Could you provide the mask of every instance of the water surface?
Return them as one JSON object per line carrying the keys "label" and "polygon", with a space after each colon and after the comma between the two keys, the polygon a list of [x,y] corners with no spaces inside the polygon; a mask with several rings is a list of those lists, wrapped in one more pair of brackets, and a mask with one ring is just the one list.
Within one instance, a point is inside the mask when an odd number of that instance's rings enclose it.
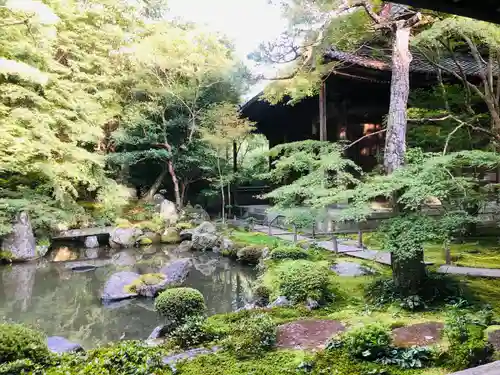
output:
{"label": "water surface", "polygon": [[[118,271],[129,270],[142,274],[158,272],[161,267],[176,259],[188,257],[193,259],[194,266],[189,275],[185,285],[198,289],[203,293],[210,314],[229,312],[243,306],[251,297],[251,285],[257,276],[255,270],[228,259],[220,257],[212,253],[188,252],[179,253],[174,248],[167,246],[157,246],[146,249],[130,249],[117,251],[109,249],[85,249],[62,246],[51,251],[46,258],[38,262],[0,267],[0,317],[10,321],[25,323],[37,327],[49,336],[62,336],[79,343],[88,348],[122,339],[145,339],[156,325],[161,324],[161,319],[154,310],[152,300],[144,299],[127,300],[110,306],[103,306],[100,300],[100,294],[103,286],[111,274]],[[95,270],[86,272],[74,272],[69,268],[76,263],[89,261],[101,266]]]}

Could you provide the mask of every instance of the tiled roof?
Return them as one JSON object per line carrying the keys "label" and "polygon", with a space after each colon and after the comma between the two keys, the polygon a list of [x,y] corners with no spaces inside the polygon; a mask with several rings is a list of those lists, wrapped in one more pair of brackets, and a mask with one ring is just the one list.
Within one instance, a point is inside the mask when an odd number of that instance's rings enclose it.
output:
{"label": "tiled roof", "polygon": [[[390,56],[379,56],[375,57],[367,54],[354,54],[331,49],[325,53],[325,57],[330,60],[342,62],[345,64],[350,64],[378,70],[390,71],[391,67]],[[413,58],[410,67],[411,72],[426,73],[436,73],[437,69],[432,63],[428,61],[426,57],[417,52],[412,52]],[[480,69],[473,56],[460,55],[457,59],[466,75],[471,76],[480,76]],[[439,64],[459,74],[461,73],[454,60],[450,57],[444,57],[440,59]],[[500,71],[498,65],[494,65],[493,72],[496,76]],[[447,74],[444,70],[442,74]]]}

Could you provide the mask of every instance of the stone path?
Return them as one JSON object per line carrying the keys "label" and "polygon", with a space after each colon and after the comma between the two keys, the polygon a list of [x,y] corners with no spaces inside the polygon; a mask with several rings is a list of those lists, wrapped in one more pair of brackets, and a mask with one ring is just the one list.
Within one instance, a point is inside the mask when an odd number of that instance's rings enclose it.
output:
{"label": "stone path", "polygon": [[[391,265],[390,253],[382,251],[363,249],[358,248],[354,245],[343,243],[338,240],[337,251],[344,255],[376,262],[385,265]],[[476,277],[483,277],[500,278],[500,269],[475,268],[444,265],[439,267],[437,273],[469,276]],[[271,235],[278,238],[288,241],[294,241],[294,234],[285,230],[278,228],[271,228]],[[334,251],[334,247],[332,241],[317,241],[318,246],[330,251]],[[262,233],[269,234],[269,226],[255,225],[254,230]],[[313,241],[312,238],[301,235],[297,235],[297,241]],[[433,263],[426,263],[427,265],[431,265]]]}
{"label": "stone path", "polygon": [[481,366],[465,370],[451,374],[449,375],[496,375],[500,374],[500,361],[496,361],[496,362]]}
{"label": "stone path", "polygon": [[428,322],[424,323],[419,323],[394,329],[392,332],[394,346],[402,347],[425,346],[437,343],[441,337],[441,333],[444,328],[444,324],[437,322]]}
{"label": "stone path", "polygon": [[300,320],[278,326],[277,343],[278,348],[300,349],[302,350],[309,349],[324,348],[325,345],[330,337],[345,330],[345,326],[341,322],[334,320]]}

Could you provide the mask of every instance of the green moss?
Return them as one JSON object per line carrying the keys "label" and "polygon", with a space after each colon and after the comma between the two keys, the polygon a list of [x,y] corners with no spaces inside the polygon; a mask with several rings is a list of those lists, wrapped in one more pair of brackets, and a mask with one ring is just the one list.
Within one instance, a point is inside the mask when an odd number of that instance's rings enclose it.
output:
{"label": "green moss", "polygon": [[141,237],[138,242],[139,245],[142,246],[148,246],[152,244],[153,242],[154,241],[150,238],[146,237]]}
{"label": "green moss", "polygon": [[274,249],[270,252],[270,258],[274,260],[290,259],[294,260],[301,259],[308,259],[308,253],[301,248],[297,247],[283,247],[281,246]]}
{"label": "green moss", "polygon": [[254,264],[252,265],[258,264],[260,259],[261,259],[263,250],[258,246],[247,246],[237,251],[237,256],[238,260],[248,264]]}
{"label": "green moss", "polygon": [[17,324],[4,324],[0,324],[0,363],[10,362],[20,360],[31,360],[35,362],[43,363],[49,360],[50,354],[44,336],[40,333],[23,325]]}
{"label": "green moss", "polygon": [[178,230],[175,228],[167,228],[161,237],[161,243],[168,244],[176,244],[181,242]]}
{"label": "green moss", "polygon": [[12,252],[8,251],[0,251],[0,263],[10,263],[14,260],[14,256]]}
{"label": "green moss", "polygon": [[176,229],[178,229],[180,231],[184,230],[191,229],[195,228],[195,225],[189,222],[180,222],[175,225]]}
{"label": "green moss", "polygon": [[129,293],[133,294],[137,293],[137,289],[139,286],[148,285],[154,285],[158,284],[164,280],[165,280],[166,276],[162,274],[145,274],[140,276],[140,277],[130,284],[124,287],[124,289],[125,293]]}
{"label": "green moss", "polygon": [[118,228],[132,228],[133,226],[131,222],[126,219],[119,218],[115,220],[115,226]]}
{"label": "green moss", "polygon": [[263,247],[267,247],[271,249],[276,247],[280,245],[285,245],[290,243],[279,239],[259,232],[251,232],[233,231],[230,236],[232,240],[236,243],[240,243],[243,247],[251,245],[262,245]]}

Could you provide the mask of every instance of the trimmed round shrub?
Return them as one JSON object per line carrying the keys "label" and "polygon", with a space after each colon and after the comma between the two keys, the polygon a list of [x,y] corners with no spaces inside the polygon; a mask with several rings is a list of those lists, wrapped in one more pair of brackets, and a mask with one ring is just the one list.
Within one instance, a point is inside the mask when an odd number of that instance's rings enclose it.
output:
{"label": "trimmed round shrub", "polygon": [[272,319],[267,314],[259,314],[250,317],[239,322],[229,337],[223,344],[224,349],[235,355],[239,359],[261,356],[267,351],[273,348],[276,343],[276,337],[277,331],[276,326]]}
{"label": "trimmed round shrub", "polygon": [[34,330],[19,324],[4,324],[0,324],[0,363],[9,362],[20,360],[28,359],[38,363],[43,363],[47,361],[51,354],[47,346],[44,335]]}
{"label": "trimmed round shrub", "polygon": [[155,300],[155,307],[158,312],[167,319],[174,328],[184,323],[190,317],[202,315],[206,312],[206,307],[203,295],[198,290],[190,288],[171,288],[159,294]]}
{"label": "trimmed round shrub", "polygon": [[447,364],[452,370],[457,371],[482,365],[491,361],[494,353],[494,349],[490,343],[483,339],[475,338],[471,338],[463,343],[456,342],[451,344],[448,350],[447,356],[448,358]]}
{"label": "trimmed round shrub", "polygon": [[270,258],[274,260],[290,259],[295,260],[302,259],[306,259],[308,258],[308,254],[303,249],[296,247],[280,247],[273,249],[270,253]]}
{"label": "trimmed round shrub", "polygon": [[328,289],[330,284],[329,279],[329,271],[327,266],[322,264],[313,262],[306,260],[290,260],[284,262],[277,267],[275,271],[274,290],[273,297],[281,296],[285,296],[293,303],[305,302],[309,298],[319,302],[329,300],[331,295]]}
{"label": "trimmed round shrub", "polygon": [[356,328],[343,334],[341,340],[347,352],[352,356],[358,358],[370,360],[374,360],[383,356],[387,351],[391,343],[391,336],[388,328],[376,324]]}
{"label": "trimmed round shrub", "polygon": [[248,246],[238,250],[237,254],[238,260],[250,264],[258,264],[260,259],[261,259],[263,251],[262,248],[253,246]]}

